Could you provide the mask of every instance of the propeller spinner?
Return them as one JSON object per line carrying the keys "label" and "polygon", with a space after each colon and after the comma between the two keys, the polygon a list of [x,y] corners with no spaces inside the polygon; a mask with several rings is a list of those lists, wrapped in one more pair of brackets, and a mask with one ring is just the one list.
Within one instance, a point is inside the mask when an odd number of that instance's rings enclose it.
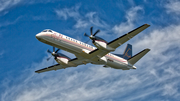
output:
{"label": "propeller spinner", "polygon": [[[95,35],[100,32],[99,28],[93,35],[93,27],[91,27],[90,30],[91,35],[89,36],[88,34],[84,33],[84,36],[88,37],[92,40],[93,44],[96,38],[96,36]],[[86,42],[87,43],[89,40]]]}
{"label": "propeller spinner", "polygon": [[53,52],[51,52],[48,48],[47,52],[51,54],[52,56],[51,56],[48,58],[47,59],[48,62],[49,60],[50,59],[53,55],[55,59],[56,59],[58,55],[57,56],[57,52],[61,49],[57,49],[55,52],[55,47],[53,47]]}

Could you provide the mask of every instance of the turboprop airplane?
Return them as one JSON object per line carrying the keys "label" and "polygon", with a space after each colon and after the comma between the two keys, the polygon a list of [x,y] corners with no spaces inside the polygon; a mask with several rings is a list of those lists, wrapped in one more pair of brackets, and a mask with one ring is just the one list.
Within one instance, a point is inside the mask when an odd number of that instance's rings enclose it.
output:
{"label": "turboprop airplane", "polygon": [[[145,24],[116,39],[110,42],[108,42],[101,38],[95,35],[101,30],[97,30],[93,35],[93,27],[90,28],[91,35],[84,33],[84,36],[89,37],[92,41],[95,47],[67,36],[49,29],[43,31],[36,35],[36,38],[40,41],[46,44],[53,46],[53,52],[51,52],[48,48],[47,52],[51,53],[54,58],[58,64],[53,65],[49,67],[45,68],[35,71],[36,73],[40,73],[53,70],[64,69],[70,67],[76,67],[79,65],[85,64],[89,63],[99,65],[105,65],[102,67],[109,67],[117,69],[127,70],[132,69],[137,69],[134,65],[137,61],[143,57],[144,55],[150,51],[150,49],[145,49],[137,54],[133,56],[132,55],[132,45],[128,44],[123,54],[115,54],[109,53],[115,51],[115,49],[123,44],[129,40],[142,31],[150,26],[151,25]],[[61,49],[67,51],[74,54],[77,58],[72,59],[67,56],[63,54],[57,52]],[[55,47],[59,49],[55,50]],[[48,61],[51,57],[47,59]]]}

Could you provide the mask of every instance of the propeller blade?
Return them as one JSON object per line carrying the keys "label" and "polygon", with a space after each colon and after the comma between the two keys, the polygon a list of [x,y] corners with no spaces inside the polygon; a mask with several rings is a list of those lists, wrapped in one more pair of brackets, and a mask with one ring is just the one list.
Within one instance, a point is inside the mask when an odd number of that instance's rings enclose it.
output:
{"label": "propeller blade", "polygon": [[89,40],[84,43],[88,43],[90,40],[89,38]]}
{"label": "propeller blade", "polygon": [[90,28],[91,35],[94,35],[92,34],[93,30],[93,27]]}
{"label": "propeller blade", "polygon": [[55,64],[55,60],[53,60],[53,64]]}
{"label": "propeller blade", "polygon": [[47,52],[51,54],[52,53],[48,48]]}
{"label": "propeller blade", "polygon": [[84,35],[84,36],[88,37],[90,36],[85,33],[84,34]]}
{"label": "propeller blade", "polygon": [[53,56],[49,56],[51,57],[47,58],[47,61],[49,61],[49,59]]}
{"label": "propeller blade", "polygon": [[57,49],[55,53],[56,53],[61,49]]}
{"label": "propeller blade", "polygon": [[99,28],[94,34],[93,36],[94,36],[98,33],[100,32]]}
{"label": "propeller blade", "polygon": [[53,47],[53,52],[55,52],[55,47]]}

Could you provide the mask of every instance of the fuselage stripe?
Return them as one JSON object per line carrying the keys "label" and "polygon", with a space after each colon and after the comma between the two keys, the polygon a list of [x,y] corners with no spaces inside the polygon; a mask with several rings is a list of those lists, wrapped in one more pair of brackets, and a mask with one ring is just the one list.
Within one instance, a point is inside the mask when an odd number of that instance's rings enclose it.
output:
{"label": "fuselage stripe", "polygon": [[[46,36],[48,36],[58,41],[58,40],[64,41],[71,44],[70,45],[74,45],[75,44],[78,45],[79,47],[84,48],[91,51],[95,50],[96,48],[94,48],[92,45],[91,47],[93,47],[93,49],[89,47],[83,45],[79,43],[83,43],[83,42],[81,42],[79,41],[79,42],[75,42],[67,39],[65,38],[63,38],[68,36],[63,35],[61,33],[62,37],[52,37],[52,35],[51,34],[46,34]],[[108,55],[109,54],[105,55],[106,57],[116,60],[116,61],[123,62],[123,63],[127,63],[127,60],[124,59],[116,56],[116,57],[115,56],[112,56],[112,54],[111,55]],[[90,45],[86,44],[87,45],[90,46]],[[72,38],[71,38],[72,39]],[[84,43],[85,44],[85,43]]]}

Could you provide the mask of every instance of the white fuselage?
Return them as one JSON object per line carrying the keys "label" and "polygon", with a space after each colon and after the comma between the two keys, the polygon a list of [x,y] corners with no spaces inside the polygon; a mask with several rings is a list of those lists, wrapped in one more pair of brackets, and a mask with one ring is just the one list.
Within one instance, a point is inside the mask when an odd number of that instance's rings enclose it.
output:
{"label": "white fuselage", "polygon": [[[36,35],[36,38],[40,41],[42,42],[58,48],[69,52],[73,54],[78,58],[84,58],[85,62],[84,62],[86,65],[86,61],[88,63],[96,64],[105,65],[105,67],[111,67],[117,69],[121,69],[125,70],[132,69],[136,69],[136,67],[129,64],[128,61],[122,58],[117,56],[110,53],[109,53],[104,56],[100,58],[100,61],[93,61],[88,53],[96,49],[98,49],[97,48],[90,45],[86,44],[85,43],[69,37],[64,35],[60,33],[58,33],[54,31],[50,32],[42,32]],[[57,60],[56,61],[59,63]]]}

